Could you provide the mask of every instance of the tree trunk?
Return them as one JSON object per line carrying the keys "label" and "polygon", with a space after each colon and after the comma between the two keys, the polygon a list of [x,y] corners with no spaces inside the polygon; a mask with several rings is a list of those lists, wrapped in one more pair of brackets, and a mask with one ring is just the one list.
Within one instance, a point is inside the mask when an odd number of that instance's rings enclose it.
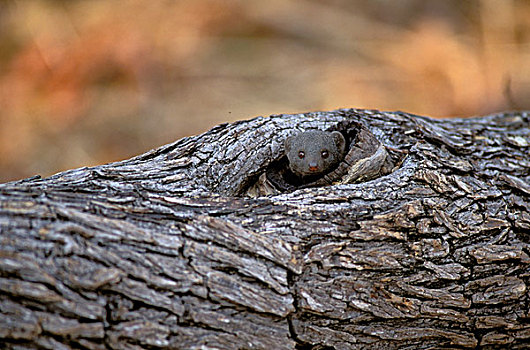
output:
{"label": "tree trunk", "polygon": [[[469,119],[435,120],[406,114],[363,110],[341,110],[329,112],[274,116],[218,126],[201,135],[186,138],[125,161],[64,172],[46,179],[34,178],[0,185],[0,341],[5,349],[382,349],[484,348],[521,349],[530,347],[530,113],[509,113]],[[296,130],[341,128],[341,124],[363,127],[386,149],[393,166],[362,180],[276,190],[272,195],[253,191],[271,168],[283,158],[283,140]],[[360,156],[369,167],[375,160]]]}

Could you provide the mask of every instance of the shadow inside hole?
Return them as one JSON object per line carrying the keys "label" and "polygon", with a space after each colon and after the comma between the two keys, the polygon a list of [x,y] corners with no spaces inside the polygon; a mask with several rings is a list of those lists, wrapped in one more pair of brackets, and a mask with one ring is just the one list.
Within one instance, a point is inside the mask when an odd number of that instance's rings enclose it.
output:
{"label": "shadow inside hole", "polygon": [[289,192],[303,188],[325,186],[344,183],[357,183],[367,181],[388,174],[397,168],[403,162],[404,154],[389,151],[364,125],[356,121],[349,120],[338,123],[325,131],[339,131],[346,139],[346,154],[342,160],[337,166],[326,173],[313,176],[306,176],[302,178],[296,175],[290,170],[288,157],[284,154],[276,160],[270,163],[266,170],[252,182],[245,192],[250,196],[259,196]]}

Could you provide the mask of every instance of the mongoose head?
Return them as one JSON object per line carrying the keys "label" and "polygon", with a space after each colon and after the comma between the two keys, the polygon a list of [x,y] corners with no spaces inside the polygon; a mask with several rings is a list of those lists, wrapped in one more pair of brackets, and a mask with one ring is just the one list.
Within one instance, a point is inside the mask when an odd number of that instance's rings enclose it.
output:
{"label": "mongoose head", "polygon": [[344,137],[339,131],[328,132],[317,130],[310,130],[288,137],[285,141],[285,152],[288,158],[291,171],[299,177],[303,177],[321,175],[331,170],[343,159],[345,150],[346,142]]}

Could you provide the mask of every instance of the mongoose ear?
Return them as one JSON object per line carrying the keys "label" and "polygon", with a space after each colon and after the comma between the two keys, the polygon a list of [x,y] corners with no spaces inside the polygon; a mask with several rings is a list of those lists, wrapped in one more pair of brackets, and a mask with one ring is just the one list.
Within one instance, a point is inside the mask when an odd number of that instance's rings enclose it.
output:
{"label": "mongoose ear", "polygon": [[291,147],[294,136],[290,136],[286,138],[284,142],[285,152],[286,154],[290,152]]}
{"label": "mongoose ear", "polygon": [[345,149],[346,145],[346,141],[344,137],[341,133],[337,131],[333,131],[331,134],[334,140],[338,150],[341,153],[339,154],[344,154]]}

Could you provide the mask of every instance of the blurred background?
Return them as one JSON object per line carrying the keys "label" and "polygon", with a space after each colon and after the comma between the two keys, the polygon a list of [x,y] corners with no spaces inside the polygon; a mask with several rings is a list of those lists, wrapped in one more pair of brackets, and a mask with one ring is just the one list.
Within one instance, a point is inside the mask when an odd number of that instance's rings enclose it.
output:
{"label": "blurred background", "polygon": [[95,165],[127,158],[186,136],[204,132],[216,124],[265,115],[353,107],[403,111],[435,117],[463,117],[516,109],[530,109],[530,0],[502,0],[197,0],[155,1],[133,0],[39,0],[0,1],[0,183],[37,174],[44,176],[74,167]]}

